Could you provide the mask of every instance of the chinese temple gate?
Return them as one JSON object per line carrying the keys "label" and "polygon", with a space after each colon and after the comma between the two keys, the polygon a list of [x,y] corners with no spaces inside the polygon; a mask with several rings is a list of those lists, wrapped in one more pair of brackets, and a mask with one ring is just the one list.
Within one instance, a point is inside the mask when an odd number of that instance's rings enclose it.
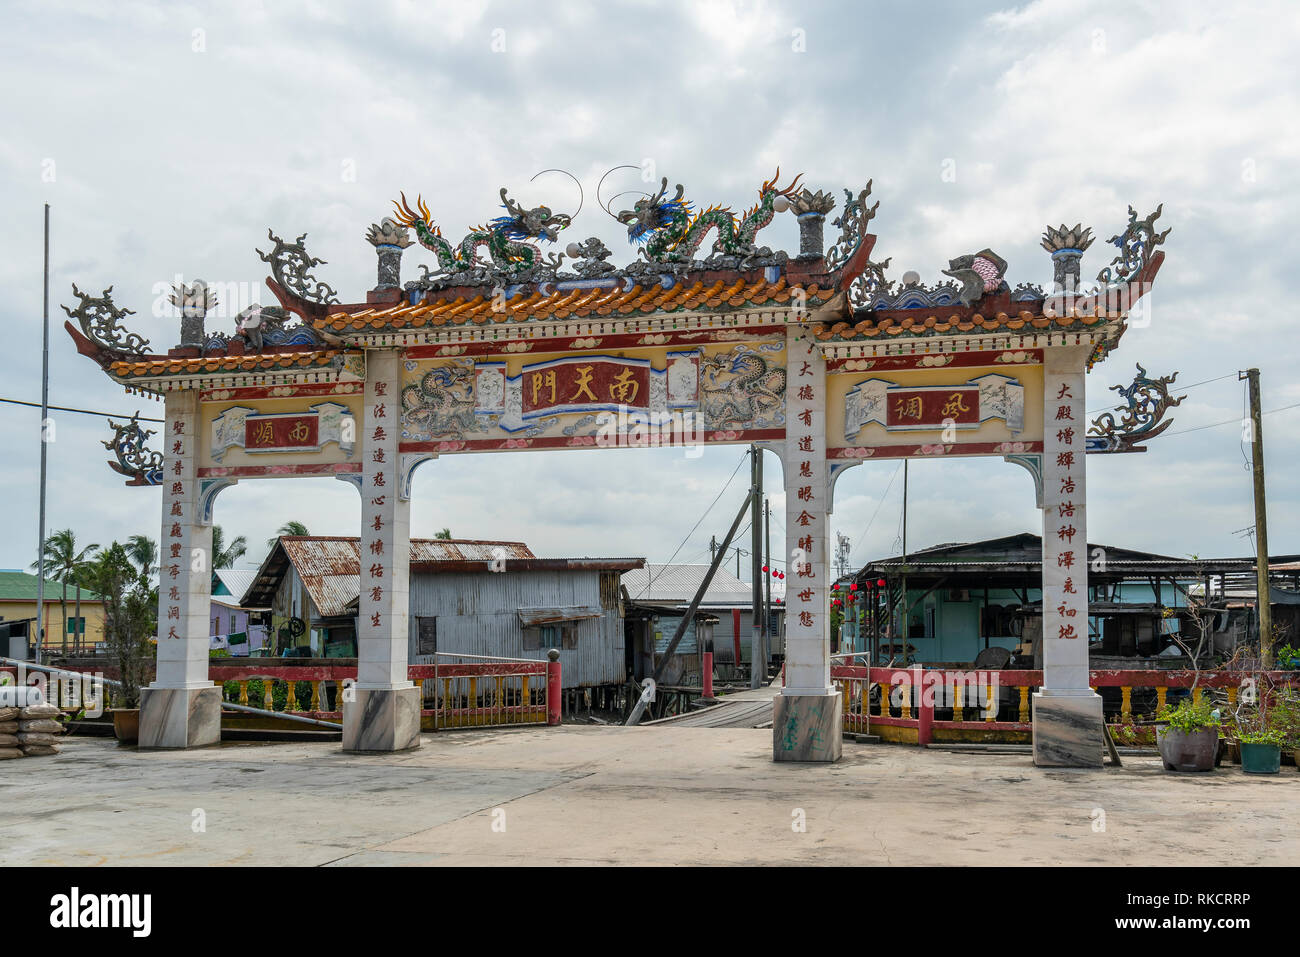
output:
{"label": "chinese temple gate", "polygon": [[[547,449],[759,444],[783,461],[789,578],[785,684],[774,714],[774,759],[828,761],[840,756],[842,701],[829,676],[829,518],[838,476],[864,459],[997,455],[1030,471],[1044,523],[1044,685],[1033,701],[1035,760],[1042,765],[1097,765],[1103,735],[1101,700],[1088,686],[1085,372],[1114,348],[1164,258],[1152,214],[1112,239],[1119,253],[1087,292],[1079,284],[1079,258],[1092,242],[1090,230],[1049,228],[1042,239],[1056,266],[1053,290],[1007,283],[1005,262],[990,249],[951,260],[945,281],[927,287],[911,272],[897,285],[872,258],[870,184],[856,195],[846,189],[836,242],[826,251],[822,234],[834,197],[772,179],[741,217],[713,206],[700,211],[667,183],[615,215],[640,253],[633,264],[617,269],[598,238],[569,244],[564,256],[542,252],[573,220],[544,206],[525,210],[500,190],[505,214],[451,245],[421,200],[369,229],[378,259],[378,283],[360,302],[345,304],[309,271],[322,264],[296,242],[271,237],[269,288],[279,305],[247,308],[221,333],[204,327],[219,297],[201,282],[176,288],[183,342],[161,355],[119,325],[127,310],[81,292],[67,328],[80,350],[126,388],[165,399],[162,448],[150,453],[137,423],[117,427],[115,468],[136,484],[163,487],[162,552],[157,678],[142,694],[141,745],[177,748],[211,744],[219,739],[220,691],[208,678],[208,564],[214,503],[220,491],[244,479],[328,475],[355,485],[362,502],[358,678],[344,702],[344,750],[393,751],[419,746],[420,690],[407,678],[410,491],[415,468],[442,455]],[[756,245],[757,232],[786,210],[798,218],[801,248],[795,256]],[[412,235],[436,260],[417,280],[401,283],[401,259]]]}

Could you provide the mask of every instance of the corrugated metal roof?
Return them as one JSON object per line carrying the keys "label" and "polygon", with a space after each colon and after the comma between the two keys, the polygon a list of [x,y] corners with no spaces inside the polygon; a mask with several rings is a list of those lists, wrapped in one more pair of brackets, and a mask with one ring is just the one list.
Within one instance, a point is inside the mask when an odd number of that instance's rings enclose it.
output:
{"label": "corrugated metal roof", "polygon": [[539,625],[599,618],[604,613],[599,606],[552,606],[550,607],[521,607],[516,611],[522,627],[530,627]]}
{"label": "corrugated metal roof", "polygon": [[215,570],[215,574],[226,590],[229,596],[237,602],[244,594],[257,576],[257,569],[236,569],[226,568]]}
{"label": "corrugated metal roof", "polygon": [[[13,601],[36,601],[38,579],[36,575],[28,574],[20,570],[7,570],[0,570],[0,600]],[[63,584],[46,579],[44,597],[48,603],[52,598],[57,600],[62,594]],[[84,588],[80,592],[82,602],[99,602],[99,596]],[[75,593],[75,586],[68,584],[68,601],[72,603]]]}
{"label": "corrugated metal roof", "polygon": [[[707,564],[648,564],[644,568],[631,570],[623,574],[622,580],[631,601],[637,602],[687,605],[695,595],[709,568]],[[723,567],[719,566],[701,603],[701,607],[750,608],[752,601],[751,586],[737,578]]]}
{"label": "corrugated metal roof", "polygon": [[[347,605],[359,595],[361,558],[359,537],[285,536],[279,539],[279,544],[297,571],[321,617],[345,616]],[[490,561],[499,556],[497,549],[504,550],[506,559],[529,559],[535,556],[524,543],[445,539],[411,539],[411,561]]]}

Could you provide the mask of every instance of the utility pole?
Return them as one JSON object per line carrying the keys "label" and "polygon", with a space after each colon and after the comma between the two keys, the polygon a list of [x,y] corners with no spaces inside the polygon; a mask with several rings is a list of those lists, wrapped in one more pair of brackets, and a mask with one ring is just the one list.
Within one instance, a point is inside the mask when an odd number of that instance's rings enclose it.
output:
{"label": "utility pole", "polygon": [[716,553],[717,548],[717,544],[716,535],[711,536],[710,548],[711,562],[714,557]]}
{"label": "utility pole", "polygon": [[1257,595],[1256,604],[1260,638],[1261,662],[1263,669],[1271,671],[1274,661],[1269,582],[1265,482],[1262,437],[1262,420],[1259,375],[1258,368],[1250,368],[1238,378],[1248,380],[1251,426],[1250,435],[1252,443],[1252,474],[1254,490]]}
{"label": "utility pole", "polygon": [[35,663],[40,664],[45,637],[44,626],[45,541],[48,427],[49,405],[48,401],[49,363],[49,255],[50,207],[48,203],[44,205],[43,334],[42,371],[42,398],[40,432],[41,441],[40,454],[40,480],[38,522],[39,526],[38,550],[37,617],[35,649],[33,659]]}
{"label": "utility pole", "polygon": [[903,467],[904,474],[903,485],[902,542],[902,550],[903,568],[900,585],[901,590],[900,605],[900,652],[902,656],[902,663],[906,664],[906,648],[910,630],[909,617],[906,567],[907,563],[907,510],[908,488],[908,460],[904,458]]}
{"label": "utility pole", "polygon": [[762,451],[755,445],[750,445],[751,463],[751,589],[752,593],[751,612],[751,689],[760,688],[766,676],[766,660],[763,646],[762,607],[761,565],[763,545],[762,536],[761,513],[763,479],[762,474]]}
{"label": "utility pole", "polygon": [[771,544],[770,521],[771,513],[769,500],[764,498],[764,520],[766,544],[765,553],[765,563],[767,571],[764,577],[764,589],[765,593],[763,621],[764,627],[764,653],[765,667],[770,658],[772,641],[771,626],[772,617],[771,606],[771,585],[773,574],[773,567],[771,557]]}

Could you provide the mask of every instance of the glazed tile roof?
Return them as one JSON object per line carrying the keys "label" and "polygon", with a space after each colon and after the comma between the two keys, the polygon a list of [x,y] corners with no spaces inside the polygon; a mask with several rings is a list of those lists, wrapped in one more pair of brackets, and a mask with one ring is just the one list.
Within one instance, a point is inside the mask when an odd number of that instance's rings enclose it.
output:
{"label": "glazed tile roof", "polygon": [[196,357],[151,356],[138,359],[114,361],[107,367],[110,374],[120,378],[136,378],[169,375],[201,375],[210,373],[272,371],[329,367],[335,357],[346,354],[344,349],[317,349],[249,354],[218,354]]}
{"label": "glazed tile roof", "polygon": [[922,310],[897,310],[867,314],[855,322],[844,321],[816,323],[811,331],[818,340],[838,339],[843,340],[877,339],[886,337],[917,336],[1004,331],[1022,331],[1029,333],[1047,330],[1079,330],[1086,327],[1101,326],[1122,317],[1117,315],[1099,314],[1051,317],[1043,315],[1040,302],[1035,302],[1033,310],[1025,309],[1012,313],[1000,311],[986,315],[971,309],[944,309],[942,314],[928,314]]}
{"label": "glazed tile roof", "polygon": [[[318,329],[334,332],[469,325],[474,324],[559,320],[575,317],[612,317],[684,310],[736,308],[788,303],[794,291],[783,275],[777,280],[717,280],[708,285],[697,278],[690,286],[683,282],[666,289],[656,282],[647,287],[637,284],[628,289],[582,288],[545,293],[535,291],[516,300],[508,300],[503,310],[494,310],[493,296],[480,294],[468,299],[462,297],[351,312],[338,311],[313,322]],[[808,301],[816,303],[828,299],[835,290],[812,283],[806,289]]]}

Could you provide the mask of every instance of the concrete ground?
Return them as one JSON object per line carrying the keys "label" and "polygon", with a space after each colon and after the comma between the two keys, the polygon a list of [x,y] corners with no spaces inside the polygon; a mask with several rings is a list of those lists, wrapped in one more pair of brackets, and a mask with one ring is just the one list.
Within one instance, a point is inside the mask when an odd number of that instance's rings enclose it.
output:
{"label": "concrete ground", "polygon": [[1155,757],[1126,757],[1124,769],[1041,771],[1023,754],[953,753],[845,741],[843,761],[835,765],[773,764],[770,729],[669,727],[583,727],[426,734],[420,750],[391,756],[345,756],[335,744],[241,744],[191,752],[137,752],[104,738],[68,738],[62,755],[0,762],[0,864],[95,865],[751,864],[942,865],[987,864],[1294,864],[1300,861],[1300,839],[1293,821],[1300,776],[1288,766],[1277,776],[1252,776],[1227,766],[1206,774],[1166,774]]}

